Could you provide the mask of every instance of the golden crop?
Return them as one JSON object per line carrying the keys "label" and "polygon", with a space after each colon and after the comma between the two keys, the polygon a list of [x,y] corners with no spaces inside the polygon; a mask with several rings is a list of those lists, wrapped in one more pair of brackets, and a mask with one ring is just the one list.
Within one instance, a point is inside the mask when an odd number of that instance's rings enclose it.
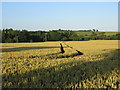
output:
{"label": "golden crop", "polygon": [[[120,86],[120,69],[119,65],[120,61],[119,60],[118,53],[120,50],[118,47],[118,40],[94,40],[92,41],[76,41],[56,42],[50,42],[30,43],[3,43],[2,46],[2,87],[5,88],[17,88],[21,87],[26,88],[57,88],[61,87],[80,88],[119,88]],[[58,52],[60,52],[60,43],[62,43],[64,47],[66,53],[62,54]],[[84,55],[77,55],[75,50],[78,50],[84,53]],[[68,48],[64,43],[65,43],[75,49]]]}

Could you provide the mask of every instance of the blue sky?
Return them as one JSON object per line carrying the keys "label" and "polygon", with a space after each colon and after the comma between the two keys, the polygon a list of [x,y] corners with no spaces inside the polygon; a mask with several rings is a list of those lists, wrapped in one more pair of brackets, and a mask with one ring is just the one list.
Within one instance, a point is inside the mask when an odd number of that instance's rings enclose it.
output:
{"label": "blue sky", "polygon": [[62,29],[79,30],[82,29],[95,29],[107,31],[117,31],[118,29],[118,3],[116,2],[2,2],[2,27],[5,28],[21,29],[34,30],[43,30]]}

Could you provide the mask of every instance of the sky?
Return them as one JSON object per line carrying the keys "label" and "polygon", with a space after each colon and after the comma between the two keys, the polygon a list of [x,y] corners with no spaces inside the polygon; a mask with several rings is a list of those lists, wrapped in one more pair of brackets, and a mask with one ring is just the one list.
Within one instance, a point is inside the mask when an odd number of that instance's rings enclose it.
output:
{"label": "sky", "polygon": [[3,2],[119,2],[119,0],[0,0]]}
{"label": "sky", "polygon": [[97,29],[101,31],[117,31],[118,29],[118,3],[116,2],[2,2],[2,28],[11,28],[20,30],[24,29],[29,30],[51,30],[65,29],[70,30],[93,29]]}

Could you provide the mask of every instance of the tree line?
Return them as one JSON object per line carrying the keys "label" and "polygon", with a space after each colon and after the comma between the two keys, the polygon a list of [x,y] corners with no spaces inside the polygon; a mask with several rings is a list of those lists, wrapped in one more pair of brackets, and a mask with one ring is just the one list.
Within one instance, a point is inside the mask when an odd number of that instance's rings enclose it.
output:
{"label": "tree line", "polygon": [[[3,43],[11,43],[26,42],[37,42],[52,41],[80,41],[95,40],[120,40],[120,33],[118,33],[114,35],[105,35],[105,32],[99,32],[99,31],[94,29],[92,30],[87,30],[79,31],[75,32],[77,31],[68,30],[64,30],[58,29],[60,30],[43,31],[36,31],[20,30],[13,30],[11,27],[10,29],[6,29],[0,30],[0,35],[1,33],[2,37],[0,37],[0,41]],[[78,35],[77,32],[88,32],[88,33],[90,32],[91,34]]]}

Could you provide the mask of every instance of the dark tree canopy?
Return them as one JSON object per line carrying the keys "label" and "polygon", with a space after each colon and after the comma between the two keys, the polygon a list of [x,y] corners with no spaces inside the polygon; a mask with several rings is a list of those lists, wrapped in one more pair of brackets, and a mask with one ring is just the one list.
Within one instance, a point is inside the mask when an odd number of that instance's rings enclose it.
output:
{"label": "dark tree canopy", "polygon": [[[120,33],[119,33],[112,35],[106,35],[105,32],[99,32],[99,31],[94,29],[92,30],[83,30],[79,31],[65,30],[58,29],[60,30],[43,31],[35,31],[19,30],[13,30],[11,27],[10,29],[6,29],[0,30],[0,41],[2,41],[2,43],[13,43],[17,42],[15,43],[20,42],[37,42],[52,41],[80,41],[95,40],[120,40]],[[81,34],[79,33],[83,33],[82,32],[86,34]]]}

